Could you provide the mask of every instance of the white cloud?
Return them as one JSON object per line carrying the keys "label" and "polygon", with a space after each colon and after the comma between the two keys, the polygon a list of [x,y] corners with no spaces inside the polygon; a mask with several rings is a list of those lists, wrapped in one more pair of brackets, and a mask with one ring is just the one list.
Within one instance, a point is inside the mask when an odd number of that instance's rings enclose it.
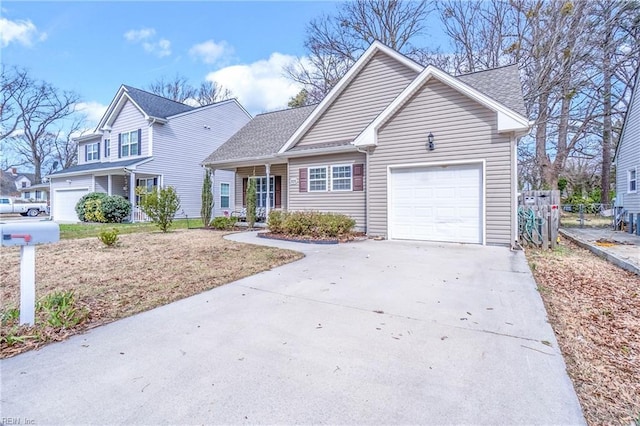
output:
{"label": "white cloud", "polygon": [[95,127],[103,116],[108,106],[94,101],[88,102],[80,102],[75,105],[75,111],[85,114],[89,123],[90,124]]}
{"label": "white cloud", "polygon": [[157,42],[146,42],[142,43],[143,48],[149,53],[151,53],[161,58],[167,56],[171,55],[171,44],[169,40],[165,39],[161,39]]}
{"label": "white cloud", "polygon": [[32,46],[35,41],[44,41],[47,37],[46,33],[38,31],[37,27],[29,20],[20,20],[12,21],[5,18],[0,18],[0,47],[5,47],[14,42],[21,44],[28,47]]}
{"label": "white cloud", "polygon": [[152,28],[143,28],[139,30],[130,30],[124,33],[124,38],[129,42],[141,44],[144,50],[149,53],[156,55],[160,58],[171,55],[171,43],[169,40],[162,38],[156,42],[155,39],[156,31]]}
{"label": "white cloud", "polygon": [[301,86],[283,76],[283,70],[285,66],[294,62],[295,57],[275,52],[266,60],[262,60],[246,65],[236,65],[223,68],[207,75],[205,80],[214,81],[230,90],[243,106],[253,114],[278,109],[286,108],[289,99],[300,91]]}
{"label": "white cloud", "polygon": [[139,30],[131,30],[127,31],[124,35],[125,39],[132,42],[139,42],[150,38],[154,36],[156,32],[154,28],[144,28]]}
{"label": "white cloud", "polygon": [[224,57],[227,56],[233,52],[232,47],[228,45],[228,43],[224,41],[217,43],[213,40],[208,40],[204,42],[190,47],[189,53],[192,57],[196,58],[207,64],[214,64]]}

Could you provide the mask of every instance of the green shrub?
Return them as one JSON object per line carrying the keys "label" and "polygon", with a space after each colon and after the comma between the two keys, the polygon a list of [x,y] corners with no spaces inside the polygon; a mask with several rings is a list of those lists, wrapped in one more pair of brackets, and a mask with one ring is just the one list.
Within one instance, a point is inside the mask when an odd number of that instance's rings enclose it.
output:
{"label": "green shrub", "polygon": [[150,192],[146,193],[146,188],[140,187],[136,188],[136,192],[140,197],[140,201],[139,205],[143,212],[148,216],[150,220],[164,232],[167,232],[171,225],[180,206],[180,200],[174,188],[170,186],[169,187],[157,189],[154,187]]}
{"label": "green shrub", "polygon": [[283,227],[282,229],[285,213],[279,210],[272,210],[269,214],[267,221],[267,225],[270,231],[276,233],[283,233]]}
{"label": "green shrub", "polygon": [[319,238],[329,237],[333,238],[346,235],[352,232],[356,221],[345,215],[334,213],[308,211],[286,212],[272,211],[269,216],[268,225],[270,231],[276,233],[283,233],[292,235]]}
{"label": "green shrub", "polygon": [[86,195],[81,198],[76,205],[76,210],[79,220],[85,222],[118,223],[122,222],[130,215],[131,209],[130,203],[124,198],[118,195],[109,196],[104,193],[95,192]]}
{"label": "green shrub", "polygon": [[203,181],[201,196],[201,216],[203,223],[205,227],[209,227],[211,219],[214,202],[212,190],[211,171],[210,169],[205,169],[205,175]]}
{"label": "green shrub", "polygon": [[246,219],[249,229],[253,228],[256,220],[256,209],[257,205],[256,200],[257,183],[255,178],[249,177],[246,194]]}
{"label": "green shrub", "polygon": [[48,325],[57,328],[70,328],[75,326],[87,318],[88,314],[85,309],[78,309],[76,301],[74,291],[57,291],[47,295],[38,302],[37,309],[45,314],[45,320]]}
{"label": "green shrub", "polygon": [[[79,220],[85,222],[89,221],[91,220],[86,218],[86,202],[94,200],[104,200],[108,195],[104,193],[94,192],[85,195],[80,199],[76,205],[75,209]],[[95,208],[95,203],[93,205]]]}
{"label": "green shrub", "polygon": [[85,202],[85,217],[86,221],[93,222],[105,223],[106,219],[102,211],[102,203],[103,199],[93,199]]}
{"label": "green shrub", "polygon": [[118,230],[114,228],[111,230],[106,229],[101,231],[100,232],[98,238],[103,244],[109,247],[114,246],[118,243]]}
{"label": "green shrub", "polygon": [[236,219],[231,217],[227,217],[219,216],[221,217],[216,217],[212,220],[211,224],[215,229],[222,230],[229,230],[233,228],[236,222]]}
{"label": "green shrub", "polygon": [[129,217],[131,210],[131,204],[124,197],[117,195],[107,196],[105,199],[101,200],[102,215],[107,223],[120,223]]}

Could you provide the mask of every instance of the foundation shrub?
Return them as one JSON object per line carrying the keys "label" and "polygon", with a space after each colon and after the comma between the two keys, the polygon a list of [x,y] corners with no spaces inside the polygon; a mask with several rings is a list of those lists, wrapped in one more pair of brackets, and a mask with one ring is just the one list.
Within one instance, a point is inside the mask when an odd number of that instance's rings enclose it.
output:
{"label": "foundation shrub", "polygon": [[345,215],[341,214],[326,212],[305,211],[287,212],[274,212],[270,213],[268,222],[268,226],[271,232],[278,233],[316,238],[324,238],[329,237],[333,238],[347,235],[352,232],[355,225],[355,220]]}

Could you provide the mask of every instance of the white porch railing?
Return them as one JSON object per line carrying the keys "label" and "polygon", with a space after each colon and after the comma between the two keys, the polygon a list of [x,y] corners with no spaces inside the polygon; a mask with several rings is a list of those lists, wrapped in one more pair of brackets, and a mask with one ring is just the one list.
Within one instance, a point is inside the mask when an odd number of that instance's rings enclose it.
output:
{"label": "white porch railing", "polygon": [[134,206],[132,210],[132,221],[135,222],[149,222],[150,220],[148,216],[141,210],[139,206]]}

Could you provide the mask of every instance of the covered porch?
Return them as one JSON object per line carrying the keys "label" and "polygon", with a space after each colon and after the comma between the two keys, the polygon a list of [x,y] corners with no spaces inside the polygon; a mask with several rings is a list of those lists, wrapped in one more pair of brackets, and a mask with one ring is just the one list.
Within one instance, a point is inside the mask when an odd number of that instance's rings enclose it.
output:
{"label": "covered porch", "polygon": [[[257,164],[252,165],[218,167],[218,169],[235,171],[235,184],[233,189],[234,195],[234,203],[229,205],[229,210],[225,209],[224,214],[243,220],[246,218],[247,197],[247,190],[250,179],[255,180],[256,184],[256,214],[258,222],[266,222],[270,211],[275,210],[286,210],[288,191],[288,168],[286,163],[279,163],[275,164],[267,163]],[[221,192],[221,202],[224,203],[224,192]]]}

